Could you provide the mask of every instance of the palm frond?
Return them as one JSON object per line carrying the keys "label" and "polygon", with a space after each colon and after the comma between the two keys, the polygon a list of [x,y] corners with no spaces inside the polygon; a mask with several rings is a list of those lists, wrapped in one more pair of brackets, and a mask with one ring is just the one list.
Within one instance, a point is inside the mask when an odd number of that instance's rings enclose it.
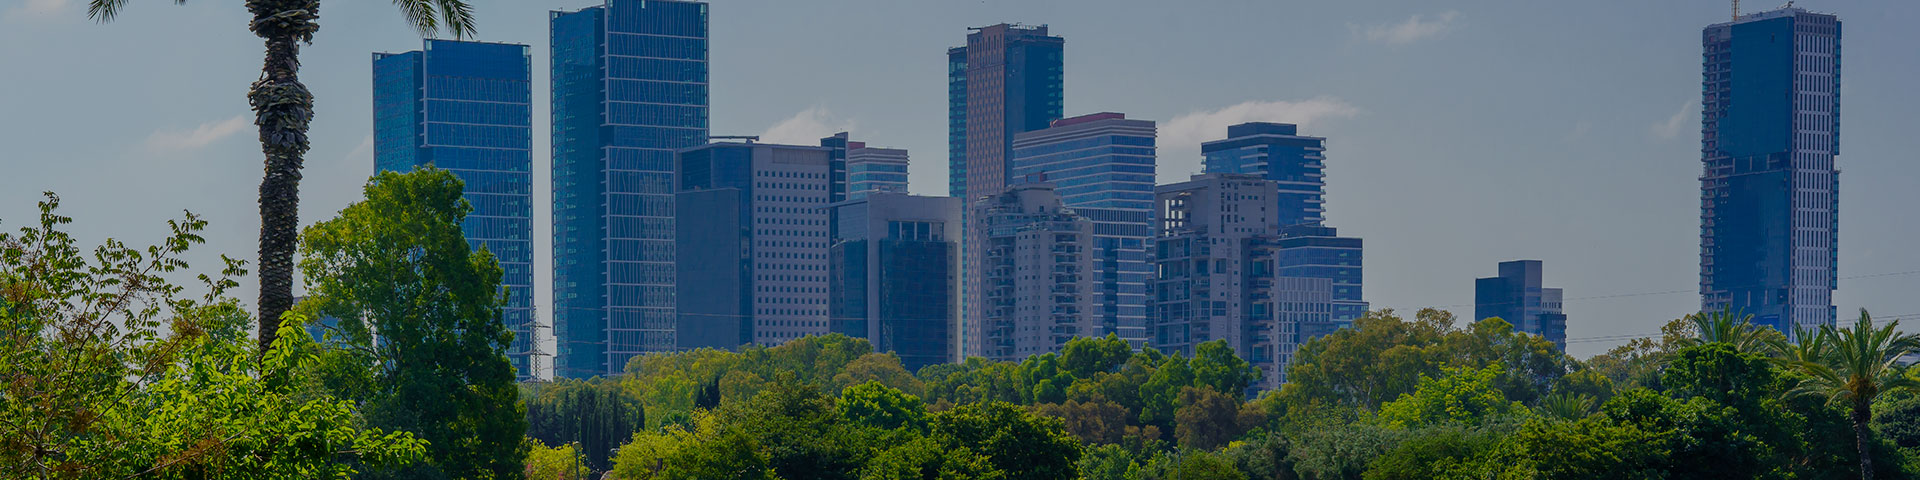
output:
{"label": "palm frond", "polygon": [[[88,7],[88,18],[101,23],[111,22],[116,19],[122,9],[128,4],[130,0],[90,0]],[[173,0],[176,5],[184,5],[187,0]]]}
{"label": "palm frond", "polygon": [[400,9],[405,21],[423,36],[433,36],[444,30],[458,40],[472,37],[476,31],[474,18],[471,6],[466,0],[393,0],[393,4]]}

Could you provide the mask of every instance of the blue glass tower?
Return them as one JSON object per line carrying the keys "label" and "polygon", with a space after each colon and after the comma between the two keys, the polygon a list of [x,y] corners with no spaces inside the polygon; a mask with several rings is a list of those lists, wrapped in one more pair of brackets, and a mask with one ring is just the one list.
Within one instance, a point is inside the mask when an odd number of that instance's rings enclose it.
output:
{"label": "blue glass tower", "polygon": [[1282,225],[1320,224],[1323,220],[1324,188],[1324,138],[1298,135],[1297,126],[1292,124],[1255,122],[1229,126],[1227,139],[1203,143],[1202,147],[1205,173],[1255,174],[1276,182],[1280,188],[1279,219]]}
{"label": "blue glass tower", "polygon": [[1768,325],[1792,336],[1795,327],[1810,328],[1833,324],[1836,314],[1831,300],[1837,274],[1838,155],[1841,23],[1835,16],[1786,8],[1741,16],[1730,22],[1707,26],[1703,32],[1702,137],[1700,289],[1704,311],[1727,309],[1753,315],[1756,324]]}
{"label": "blue glass tower", "polygon": [[516,335],[507,354],[523,381],[536,373],[531,362],[537,343],[534,332],[532,219],[530,138],[531,134],[530,53],[526,45],[435,40],[425,40],[422,50],[396,54],[376,53],[373,58],[376,169],[405,172],[426,164],[448,170],[465,183],[464,197],[473,207],[461,228],[474,249],[485,248],[494,254],[504,271],[503,284],[509,294],[502,321]]}
{"label": "blue glass tower", "polygon": [[556,376],[575,378],[621,373],[631,356],[674,349],[675,342],[675,212],[674,197],[675,151],[705,143],[708,134],[707,3],[670,0],[609,0],[602,6],[551,14],[552,152]]}
{"label": "blue glass tower", "polygon": [[1544,288],[1542,278],[1543,262],[1536,260],[1519,260],[1499,263],[1499,276],[1479,278],[1475,282],[1476,301],[1474,319],[1479,320],[1496,317],[1503,319],[1519,331],[1542,336],[1564,351],[1566,344],[1566,317],[1562,310],[1563,292],[1558,288]]}
{"label": "blue glass tower", "polygon": [[967,46],[949,49],[949,131],[950,195],[965,199],[996,194],[1009,184],[1014,136],[1019,133],[1043,128],[1063,116],[1063,38],[1049,35],[1046,25],[1034,27],[1006,24],[976,28],[967,38]]}
{"label": "blue glass tower", "polygon": [[1030,131],[1015,136],[1010,184],[1045,183],[1053,185],[1064,206],[1092,221],[1094,228],[1094,272],[1097,283],[1092,296],[1104,331],[1093,332],[1094,336],[1113,333],[1140,346],[1147,338],[1147,286],[1153,271],[1147,257],[1148,242],[1152,236],[1155,193],[1155,123],[1149,120],[1126,119],[1124,114],[1107,112],[1057,120],[1048,128]]}

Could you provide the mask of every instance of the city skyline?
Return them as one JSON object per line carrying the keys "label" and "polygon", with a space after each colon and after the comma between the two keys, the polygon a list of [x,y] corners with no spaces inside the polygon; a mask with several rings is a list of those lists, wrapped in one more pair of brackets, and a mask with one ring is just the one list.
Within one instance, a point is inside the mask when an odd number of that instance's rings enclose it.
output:
{"label": "city skyline", "polygon": [[[1354,94],[1339,94],[1336,98],[1351,108],[1364,112],[1344,116],[1322,116],[1311,122],[1302,121],[1312,126],[1311,135],[1325,136],[1338,143],[1335,148],[1342,161],[1333,167],[1336,172],[1330,181],[1328,200],[1339,212],[1340,221],[1336,222],[1343,230],[1369,239],[1371,253],[1368,267],[1370,279],[1379,279],[1369,283],[1369,298],[1378,306],[1407,308],[1433,304],[1440,306],[1452,306],[1455,312],[1464,312],[1465,308],[1457,307],[1465,299],[1457,293],[1447,295],[1448,291],[1458,292],[1462,287],[1430,285],[1409,287],[1402,283],[1396,285],[1391,277],[1398,277],[1400,273],[1416,270],[1432,269],[1437,272],[1414,275],[1415,279],[1398,282],[1418,281],[1432,276],[1458,278],[1469,278],[1478,272],[1474,268],[1430,267],[1426,262],[1437,256],[1442,256],[1437,252],[1466,252],[1474,259],[1474,263],[1483,265],[1493,259],[1510,258],[1543,258],[1555,263],[1560,285],[1579,291],[1582,296],[1589,295],[1595,296],[1663,291],[1670,284],[1685,288],[1690,276],[1687,271],[1676,277],[1667,272],[1657,275],[1643,273],[1637,276],[1638,281],[1620,278],[1617,269],[1610,280],[1604,264],[1577,265],[1569,262],[1580,260],[1568,250],[1554,250],[1552,246],[1555,242],[1538,240],[1542,233],[1536,232],[1522,232],[1518,235],[1502,238],[1500,245],[1477,248],[1448,248],[1444,250],[1426,250],[1415,256],[1407,256],[1407,250],[1422,248],[1420,233],[1431,233],[1432,224],[1419,222],[1396,223],[1389,221],[1397,216],[1414,215],[1425,212],[1422,205],[1404,206],[1410,213],[1395,214],[1390,212],[1384,213],[1380,207],[1369,205],[1361,201],[1374,188],[1392,188],[1406,185],[1368,169],[1367,163],[1394,160],[1382,155],[1378,142],[1383,141],[1379,136],[1360,133],[1369,131],[1369,125],[1384,119],[1384,113],[1393,111],[1384,106],[1390,100],[1376,100]],[[1088,106],[1106,110],[1125,111],[1143,118],[1151,118],[1172,124],[1169,119],[1178,120],[1183,113],[1217,108],[1232,104],[1216,100],[1188,99],[1181,95],[1170,94],[1164,89],[1136,89],[1136,93],[1175,97],[1175,101],[1183,102],[1184,106],[1171,109],[1161,108],[1132,108],[1127,105],[1109,105],[1095,102],[1105,100],[1097,93],[1089,94],[1080,88],[1089,85],[1095,93],[1108,87],[1100,87],[1091,82],[1098,82],[1097,70],[1083,74],[1075,73],[1082,71],[1075,68],[1081,57],[1099,58],[1127,50],[1125,44],[1102,44],[1101,40],[1111,40],[1095,33],[1101,30],[1093,28],[1091,21],[1057,21],[1053,23],[1053,33],[1069,38],[1076,46],[1067,57],[1068,67],[1068,111],[1089,111]],[[1849,233],[1842,235],[1842,282],[1838,298],[1841,310],[1849,310],[1857,306],[1872,307],[1881,312],[1899,315],[1909,311],[1920,311],[1913,307],[1899,308],[1902,298],[1887,295],[1851,300],[1846,297],[1852,285],[1843,281],[1851,276],[1891,273],[1907,270],[1916,263],[1910,252],[1891,252],[1892,258],[1883,257],[1871,262],[1862,259],[1862,254],[1851,253],[1853,260],[1862,264],[1851,266],[1847,264],[1850,253],[1858,250],[1846,242],[1867,240],[1884,239],[1886,232],[1875,232],[1874,227],[1883,227],[1879,223],[1899,223],[1895,222],[1873,222],[1875,218],[1892,219],[1898,209],[1886,203],[1902,203],[1880,201],[1845,199],[1841,202],[1849,205],[1844,229]],[[1850,173],[1849,180],[1858,178],[1866,185],[1859,188],[1871,193],[1886,194],[1896,189],[1884,187],[1876,188],[1871,185],[1875,178],[1900,177],[1900,174],[1911,170],[1890,169],[1884,162],[1901,159],[1896,155],[1886,155],[1886,144],[1908,140],[1897,138],[1876,137],[1872,122],[1853,121],[1849,124],[1865,127],[1857,129],[1850,128],[1848,151],[1850,155],[1845,161]],[[1862,49],[1861,43],[1872,43],[1860,39],[1862,32],[1869,36],[1874,35],[1871,18],[1864,22],[1853,19],[1872,16],[1872,12],[1858,12],[1856,7],[1835,5],[1809,5],[1810,8],[1835,10],[1855,25],[1850,29],[1849,56],[1855,60],[1849,67],[1848,75],[1849,81],[1858,81],[1862,78],[1871,83],[1876,77],[1886,82],[1887,75],[1883,72],[1876,75],[1873,63],[1892,64],[1890,58],[1882,55],[1877,58],[1873,55],[1862,51],[1872,52],[1872,45]],[[1575,338],[1601,336],[1600,333],[1623,334],[1643,334],[1656,330],[1659,323],[1690,310],[1686,305],[1695,303],[1688,293],[1653,295],[1638,297],[1644,300],[1655,300],[1664,307],[1653,307],[1665,313],[1653,316],[1634,316],[1622,321],[1638,322],[1637,328],[1607,332],[1582,332],[1582,327],[1595,328],[1603,325],[1586,326],[1577,321],[1570,328],[1570,336]],[[1352,48],[1369,48],[1410,50],[1422,46],[1418,41],[1396,42],[1394,34],[1388,30],[1378,36],[1387,44],[1377,43],[1369,26],[1376,22],[1389,27],[1400,24],[1401,20],[1417,20],[1422,17],[1409,17],[1415,11],[1403,11],[1391,16],[1385,14],[1368,17],[1354,17],[1357,32],[1351,38],[1341,37]],[[322,180],[328,178],[325,173],[331,166],[328,158],[337,158],[345,146],[336,142],[328,143],[323,139],[311,163],[323,172],[316,179],[305,184],[303,192],[325,199],[329,195],[339,195],[327,190],[334,189],[347,191],[349,195],[358,189],[350,188],[358,185],[358,181],[347,175],[334,175],[332,183]],[[1692,250],[1693,245],[1684,237],[1691,234],[1697,225],[1686,225],[1685,221],[1676,223],[1682,227],[1677,230],[1677,237],[1670,224],[1675,224],[1671,219],[1663,223],[1657,221],[1658,229],[1651,225],[1642,227],[1641,222],[1622,223],[1615,219],[1612,223],[1597,222],[1621,228],[1644,228],[1645,232],[1661,239],[1660,244],[1672,243],[1673,238],[1680,238],[1679,248],[1663,247],[1660,251],[1674,250],[1681,251],[1682,255],[1663,253],[1649,257],[1625,257],[1630,258],[1649,258],[1648,263],[1672,262],[1675,257],[1684,260],[1686,251]],[[358,71],[360,90],[356,95],[351,88],[337,87],[330,91],[323,90],[320,99],[322,121],[340,121],[334,125],[346,124],[351,119],[339,118],[354,116],[351,112],[355,107],[349,104],[355,102],[364,102],[367,94],[364,82],[366,71]],[[163,152],[177,152],[192,147],[195,139],[213,137],[229,128],[217,123],[206,129],[191,128],[195,122],[206,120],[205,118],[183,116],[176,121],[184,122],[187,128],[179,129],[186,132],[205,131],[201,136],[185,135],[186,141],[175,142],[162,135],[147,136],[136,134],[130,138],[149,138],[150,147]],[[1459,198],[1440,193],[1432,201],[1446,207],[1451,207],[1458,211],[1473,211],[1474,215],[1456,215],[1449,218],[1450,222],[1473,224],[1477,222],[1495,222],[1501,220],[1497,214],[1502,208],[1494,207],[1478,210],[1470,207],[1485,205],[1469,201],[1463,205]],[[856,137],[887,145],[904,147],[910,150],[924,152],[938,152],[938,148],[928,148],[926,142],[889,134],[883,131],[870,131],[853,127]],[[40,181],[43,177],[29,177],[31,190],[36,191],[42,188],[52,188],[67,196],[81,210],[91,203],[87,198],[90,190],[60,183],[50,180]],[[914,164],[913,190],[917,193],[938,193],[938,186],[943,185],[935,175],[933,182],[926,181],[929,177],[924,174],[930,167],[937,169],[945,164],[937,158],[924,158]],[[1481,15],[1490,15],[1471,11],[1445,17],[1454,19],[1441,22],[1453,26],[1454,30],[1438,36],[1436,41],[1455,40],[1459,37],[1471,35],[1469,27],[1483,26],[1475,24],[1475,19],[1488,18]],[[1685,171],[1692,170],[1697,174],[1697,153],[1690,155],[1685,154],[1685,148],[1681,148],[1682,154],[1662,156],[1660,160],[1666,164],[1682,166],[1681,174],[1674,178],[1663,178],[1662,184],[1693,183],[1693,177]],[[1162,165],[1166,166],[1161,173],[1163,183],[1166,176],[1184,176],[1193,172],[1191,166],[1197,164],[1197,159],[1188,153],[1181,158],[1172,158],[1163,152]],[[1717,17],[1699,16],[1680,23],[1691,25],[1679,30],[1677,38],[1693,38],[1696,45],[1698,29],[1707,24],[1724,20],[1724,8],[1716,8]],[[1661,137],[1664,130],[1650,127],[1665,127],[1665,116],[1673,113],[1670,105],[1664,114],[1632,121],[1632,128],[1648,135],[1639,136]],[[525,42],[534,44],[536,70],[544,63],[540,53],[545,50],[534,39],[491,34],[484,22],[480,40],[495,41]],[[924,137],[929,132],[937,134],[940,130],[939,115],[937,110],[913,122],[910,129],[916,132],[913,136]],[[1690,85],[1697,85],[1698,65],[1687,68],[1686,61],[1676,62],[1681,67],[1678,72],[1664,72],[1662,74],[1675,73],[1678,77],[1690,79],[1678,83],[1678,90],[1691,90]],[[1275,93],[1263,95],[1242,96],[1246,100],[1303,102],[1318,97]],[[309,210],[304,212],[303,219],[309,222],[338,207],[342,202],[322,200],[318,205],[310,205]],[[1590,120],[1584,124],[1575,122],[1568,126],[1565,133],[1569,136],[1576,132],[1582,135],[1601,135],[1594,132],[1605,132],[1607,127],[1596,126],[1597,121]],[[1629,201],[1614,206],[1614,210],[1662,218],[1670,216],[1654,210],[1641,209],[1629,205],[1641,205],[1630,198],[1616,198]],[[216,228],[245,229],[245,214],[228,216],[215,216]],[[5,213],[3,218],[16,221],[8,225],[17,226],[19,220],[27,217],[19,213],[31,202],[14,201],[20,205],[11,204],[0,207],[0,211]],[[1169,132],[1169,135],[1197,135],[1202,141],[1224,138],[1223,128],[1208,126],[1197,133]],[[1587,305],[1578,302],[1580,295],[1569,300],[1568,310],[1576,314],[1576,318],[1600,318],[1600,315],[1589,316],[1589,312],[1598,313]],[[1674,115],[1682,119],[1676,123],[1680,126],[1673,140],[1684,147],[1691,139],[1686,127],[1691,123],[1682,115]],[[1407,164],[1398,164],[1406,169],[1399,174],[1407,176],[1417,176],[1425,170],[1412,162],[1422,162],[1428,159],[1396,159]],[[1560,227],[1569,230],[1564,238],[1577,240],[1583,237],[1579,228],[1563,224],[1557,225],[1549,218],[1534,216],[1541,219],[1544,225]],[[238,143],[240,148],[227,150],[236,150],[241,160],[247,160],[244,142],[227,142],[219,138],[201,143],[201,147],[211,146],[224,148],[227,143]],[[716,122],[740,122],[719,129],[716,133],[754,133],[725,130],[729,128],[737,129],[754,123],[743,120],[723,120],[725,115],[715,114]],[[231,254],[244,254],[244,235],[236,248],[235,243],[216,243],[225,252]],[[931,55],[925,53],[914,56],[888,56],[893,63],[926,63],[919,58]],[[1685,201],[1697,192],[1682,192],[1677,196],[1667,189],[1656,195],[1659,199],[1668,200],[1676,198]],[[1683,40],[1680,44],[1670,45],[1672,49],[1679,51],[1677,56],[1698,58],[1697,51],[1687,53],[1688,47],[1680,46],[1688,43]],[[946,39],[943,43],[952,43],[952,38],[963,32],[962,27],[951,27],[946,31],[940,32],[940,36]],[[1912,286],[1911,277],[1894,276],[1882,278],[1884,282]],[[1547,193],[1548,201],[1538,202],[1558,206],[1569,206],[1566,202],[1550,201],[1555,198],[1567,199],[1572,197],[1570,192],[1564,196]],[[764,122],[768,117],[778,121],[780,112],[769,113],[763,112],[757,114],[763,121],[758,124],[777,124],[781,122]],[[389,51],[404,47],[408,44],[388,42],[386,46],[368,49],[378,51]],[[1521,186],[1517,193],[1530,193],[1541,196],[1546,191],[1539,188]],[[1575,177],[1580,180],[1606,181],[1619,179],[1600,175],[1594,176]],[[1593,172],[1573,167],[1562,174],[1571,177]],[[1419,11],[1429,22],[1438,21],[1439,14],[1431,11]],[[1448,143],[1429,136],[1426,142],[1415,142],[1409,139],[1409,143],[1444,145]],[[357,169],[363,178],[367,163],[361,162],[346,162]],[[1856,84],[1848,84],[1848,94],[1859,99],[1861,94]],[[1490,126],[1484,134],[1499,137],[1503,134],[1497,126]],[[322,45],[332,44],[345,37],[328,37],[324,31]],[[1861,110],[1875,110],[1877,106],[1867,105],[1847,110],[1849,115]],[[206,210],[197,202],[179,202],[200,212]],[[25,103],[18,98],[8,97],[0,105],[13,106],[16,102]],[[172,211],[183,205],[178,205],[173,202],[152,202],[165,204],[166,211]],[[1469,187],[1472,183],[1445,185],[1448,190]],[[1682,212],[1676,218],[1691,220],[1694,212]],[[1614,187],[1625,195],[1636,195],[1645,191],[1624,190]],[[1623,249],[1619,246],[1602,248],[1602,252],[1617,252]],[[1280,118],[1257,118],[1257,120],[1298,121],[1298,119]],[[118,223],[143,220],[148,217],[129,217]],[[934,76],[932,88],[943,88],[938,78]],[[18,140],[31,144],[31,135],[22,135]],[[233,218],[226,221],[238,224],[222,227],[220,223],[224,218]],[[357,135],[346,135],[330,134],[332,138],[353,138]],[[1186,162],[1187,170],[1182,172],[1175,162]],[[351,8],[342,7],[339,11],[344,15],[351,15]],[[1521,202],[1510,197],[1499,197],[1502,202]],[[1512,141],[1506,138],[1493,138],[1488,143]],[[738,75],[744,67],[735,65],[732,75]],[[320,123],[315,129],[321,133],[328,131],[321,129],[329,123]],[[364,68],[365,51],[361,51],[358,58]],[[1526,155],[1515,155],[1515,161],[1529,160]],[[1882,147],[1860,147],[1861,142],[1871,145],[1877,143]],[[1659,170],[1668,176],[1675,169],[1667,168]],[[360,115],[358,121],[365,122],[371,115]],[[1675,38],[1674,32],[1664,32],[1665,38]],[[1875,151],[1883,152],[1880,159],[1872,158]],[[1514,137],[1525,137],[1527,131],[1523,129]],[[1387,259],[1382,259],[1376,252],[1386,251]],[[541,170],[541,159],[536,159],[536,171]],[[11,131],[35,131],[30,128],[16,128]],[[86,30],[107,34],[109,29]],[[1582,217],[1583,221],[1591,221],[1595,218],[1591,215]],[[253,170],[241,167],[240,173],[247,174]],[[1350,165],[1343,162],[1349,157],[1356,160]],[[536,157],[540,157],[541,147],[535,146]],[[1606,308],[1604,301],[1597,301],[1593,304]],[[81,218],[98,218],[98,216],[82,214]],[[1491,229],[1499,222],[1479,227]],[[725,22],[720,16],[716,16],[715,23]],[[1282,79],[1273,83],[1284,84],[1290,80]],[[169,128],[159,128],[154,131],[174,131]],[[1591,350],[1581,352],[1575,344],[1576,352],[1591,354]],[[14,188],[14,184],[10,179],[5,186]],[[1585,190],[1578,187],[1569,189],[1577,192]],[[974,26],[983,25],[990,22],[975,22]],[[361,132],[371,131],[362,124]],[[1380,245],[1381,241],[1400,242]],[[15,50],[5,50],[6,54],[15,54]],[[941,67],[934,64],[933,70],[938,71]],[[1510,229],[1502,233],[1517,233]],[[1681,308],[1674,308],[1671,304],[1679,304]],[[128,24],[140,23],[129,19]],[[1007,14],[1003,16],[1017,17],[1019,15]],[[1849,193],[1855,191],[1850,183]],[[1541,161],[1541,158],[1531,158],[1532,161]],[[535,179],[536,185],[543,182],[539,179]],[[927,86],[920,86],[919,90],[926,90]],[[1896,106],[1901,101],[1911,101],[1902,99],[1895,102]],[[482,17],[491,20],[500,17]],[[1865,174],[1859,173],[1862,169],[1868,170]],[[311,62],[324,64],[324,60]],[[1095,65],[1101,65],[1096,61],[1089,61]],[[321,148],[330,149],[324,154]],[[322,51],[320,47],[316,47],[315,52]],[[8,200],[18,200],[9,195]],[[1685,113],[1686,109],[1681,107],[1680,112]],[[535,104],[541,103],[536,96]],[[1890,107],[1878,106],[1879,110]],[[1164,129],[1172,130],[1170,124]],[[1048,15],[1033,15],[1040,18]],[[1531,168],[1546,168],[1536,165]],[[1553,164],[1557,168],[1565,165]],[[1652,172],[1641,172],[1642,176]],[[1908,77],[1894,76],[1895,79]],[[544,83],[536,79],[536,84]],[[1631,241],[1624,246],[1632,246]],[[1903,151],[1898,148],[1891,151]],[[1495,154],[1483,152],[1489,156]],[[344,182],[339,179],[351,179]],[[1887,251],[1880,255],[1889,255]],[[829,122],[836,121],[829,117]],[[1606,220],[1603,215],[1599,220]],[[1621,263],[1638,263],[1634,262],[1616,262]],[[535,137],[541,136],[537,131]],[[1450,236],[1442,233],[1442,237]],[[1388,282],[1385,286],[1380,282]],[[542,116],[536,112],[536,117]],[[245,135],[239,135],[243,140]],[[1877,160],[1883,163],[1873,163]],[[1674,203],[1665,201],[1659,203]],[[1881,214],[1873,215],[1876,211]],[[1903,196],[1898,198],[1912,198]]]}

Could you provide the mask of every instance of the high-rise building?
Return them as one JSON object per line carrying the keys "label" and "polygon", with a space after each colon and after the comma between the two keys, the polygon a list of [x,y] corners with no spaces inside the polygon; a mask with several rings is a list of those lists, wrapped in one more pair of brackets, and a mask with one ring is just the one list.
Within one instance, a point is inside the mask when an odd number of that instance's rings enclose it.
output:
{"label": "high-rise building", "polygon": [[958,336],[961,203],[959,198],[915,196],[892,192],[876,191],[831,205],[829,264],[829,314],[831,331],[869,340],[877,351],[895,353],[910,372],[931,364],[956,362]]}
{"label": "high-rise building", "polygon": [[1157,193],[1158,232],[1154,240],[1156,272],[1152,290],[1152,346],[1165,352],[1192,355],[1197,344],[1220,339],[1264,373],[1259,388],[1277,388],[1285,379],[1286,368],[1306,331],[1328,331],[1334,309],[1331,279],[1281,276],[1280,219],[1272,207],[1281,193],[1276,182],[1248,174],[1202,174],[1187,182],[1159,186]]}
{"label": "high-rise building", "polygon": [[1090,252],[1094,266],[1095,287],[1091,294],[1102,329],[1096,334],[1114,333],[1138,346],[1147,340],[1147,284],[1153,272],[1146,252],[1153,228],[1156,129],[1153,121],[1124,118],[1124,114],[1107,112],[1056,120],[1047,128],[1015,134],[1010,184],[1050,183],[1063,205],[1094,224],[1095,239]]}
{"label": "high-rise building", "polygon": [[1063,38],[1049,35],[1047,27],[998,24],[974,29],[967,37],[967,45],[949,49],[949,131],[950,195],[972,201],[980,196],[996,194],[1008,185],[1015,134],[1046,127],[1063,116]]}
{"label": "high-rise building", "polygon": [[1323,325],[1303,327],[1302,338],[1318,338],[1338,328],[1347,326],[1367,312],[1369,305],[1362,297],[1363,239],[1339,236],[1336,228],[1310,225],[1293,225],[1280,228],[1280,238],[1273,246],[1279,250],[1278,267],[1280,276],[1329,279],[1333,289],[1333,323]]}
{"label": "high-rise building", "polygon": [[677,254],[676,347],[680,349],[707,348],[733,349],[747,343],[774,345],[806,335],[828,333],[827,202],[831,183],[830,148],[752,143],[713,143],[679,152],[677,242],[684,247]]}
{"label": "high-rise building", "polygon": [[607,0],[602,6],[551,14],[552,177],[556,358],[556,376],[574,378],[622,373],[629,358],[644,353],[675,349],[675,240],[674,168],[677,150],[705,143],[708,136],[707,3],[671,0]]}
{"label": "high-rise building", "polygon": [[850,142],[846,154],[845,168],[846,182],[846,199],[857,199],[873,193],[908,193],[908,170],[909,156],[906,150],[870,146],[862,142]]}
{"label": "high-rise building", "polygon": [[502,321],[515,335],[507,354],[522,381],[538,374],[533,363],[538,343],[534,326],[531,173],[531,59],[527,45],[454,41],[428,39],[421,50],[395,54],[377,53],[373,56],[376,170],[403,172],[428,165],[447,170],[465,182],[464,197],[473,208],[460,227],[474,249],[485,248],[494,254],[504,271],[502,284],[509,294]]}
{"label": "high-rise building", "polygon": [[[1254,122],[1230,126],[1226,139],[1203,143],[1204,173],[1252,174],[1276,182],[1280,191],[1276,206],[1283,239],[1280,243],[1286,250],[1280,266],[1283,275],[1329,279],[1334,286],[1334,326],[1346,326],[1366,312],[1368,304],[1363,300],[1362,239],[1338,236],[1335,228],[1324,226],[1324,162],[1325,138],[1299,135],[1297,127],[1291,124]],[[1302,333],[1308,338],[1331,333],[1324,325],[1314,325]]]}
{"label": "high-rise building", "polygon": [[1203,143],[1204,171],[1210,173],[1255,174],[1276,182],[1282,192],[1277,202],[1282,226],[1307,224],[1318,225],[1324,220],[1324,138],[1298,135],[1297,126],[1292,124],[1254,122],[1229,126],[1227,139]]}
{"label": "high-rise building", "polygon": [[1542,336],[1564,351],[1566,344],[1566,318],[1562,310],[1562,290],[1558,288],[1544,288],[1542,278],[1542,262],[1537,260],[1519,260],[1499,263],[1499,276],[1476,279],[1475,320],[1498,317],[1513,325],[1515,330]]}
{"label": "high-rise building", "polygon": [[1756,324],[1771,326],[1792,337],[1796,329],[1832,325],[1837,315],[1831,301],[1837,275],[1838,172],[1841,22],[1834,16],[1791,7],[1740,16],[1732,21],[1708,26],[1703,32],[1701,223],[1700,284],[1703,311],[1728,310],[1753,315]]}
{"label": "high-rise building", "polygon": [[1094,223],[1062,206],[1051,184],[1018,184],[998,194],[977,199],[971,206],[968,235],[974,249],[969,258],[982,260],[968,264],[964,273],[965,318],[961,340],[963,355],[1014,362],[1034,354],[1056,352],[1072,337],[1104,335],[1113,332],[1100,316],[1092,292],[1098,287],[1093,268]]}

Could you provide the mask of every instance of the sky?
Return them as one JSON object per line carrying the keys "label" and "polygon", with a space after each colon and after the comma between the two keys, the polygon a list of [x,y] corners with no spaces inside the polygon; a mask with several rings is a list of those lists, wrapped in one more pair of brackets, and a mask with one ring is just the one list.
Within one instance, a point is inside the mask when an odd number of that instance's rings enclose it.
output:
{"label": "sky", "polygon": [[[1700,28],[1729,18],[1726,2],[1654,0],[1558,2],[1464,1],[1307,2],[1252,0],[973,0],[715,0],[711,8],[711,122],[714,135],[762,135],[764,141],[808,144],[843,129],[873,145],[909,149],[913,193],[945,195],[946,49],[963,43],[967,27],[1006,22],[1045,24],[1066,40],[1066,114],[1112,111],[1160,122],[1159,179],[1166,184],[1199,172],[1198,143],[1224,137],[1225,126],[1246,121],[1300,122],[1302,134],[1327,137],[1327,224],[1366,240],[1365,297],[1377,308],[1443,307],[1470,318],[1474,278],[1494,275],[1500,260],[1542,259],[1547,286],[1565,288],[1570,353],[1585,359],[1697,309]],[[0,229],[32,224],[41,191],[57,191],[83,243],[111,237],[142,245],[162,238],[166,221],[189,209],[212,222],[195,264],[213,272],[219,252],[252,260],[258,228],[255,200],[261,160],[244,93],[258,74],[261,50],[240,1],[132,2],[112,24],[88,21],[83,0],[0,0]],[[1844,23],[1839,290],[1835,298],[1843,320],[1864,306],[1880,317],[1920,318],[1920,227],[1911,209],[1920,205],[1920,136],[1911,132],[1920,109],[1919,2],[1817,0],[1796,5],[1839,15]],[[324,1],[316,43],[303,49],[303,77],[318,99],[302,191],[302,223],[329,218],[356,198],[372,168],[371,53],[417,50],[422,42],[385,0]],[[477,0],[478,40],[529,44],[533,50],[535,199],[548,199],[547,12],[594,5],[591,1]],[[550,305],[550,268],[544,255],[537,266],[536,305]],[[536,248],[550,247],[545,201],[536,210]],[[241,297],[251,302],[253,284],[245,281]]]}

